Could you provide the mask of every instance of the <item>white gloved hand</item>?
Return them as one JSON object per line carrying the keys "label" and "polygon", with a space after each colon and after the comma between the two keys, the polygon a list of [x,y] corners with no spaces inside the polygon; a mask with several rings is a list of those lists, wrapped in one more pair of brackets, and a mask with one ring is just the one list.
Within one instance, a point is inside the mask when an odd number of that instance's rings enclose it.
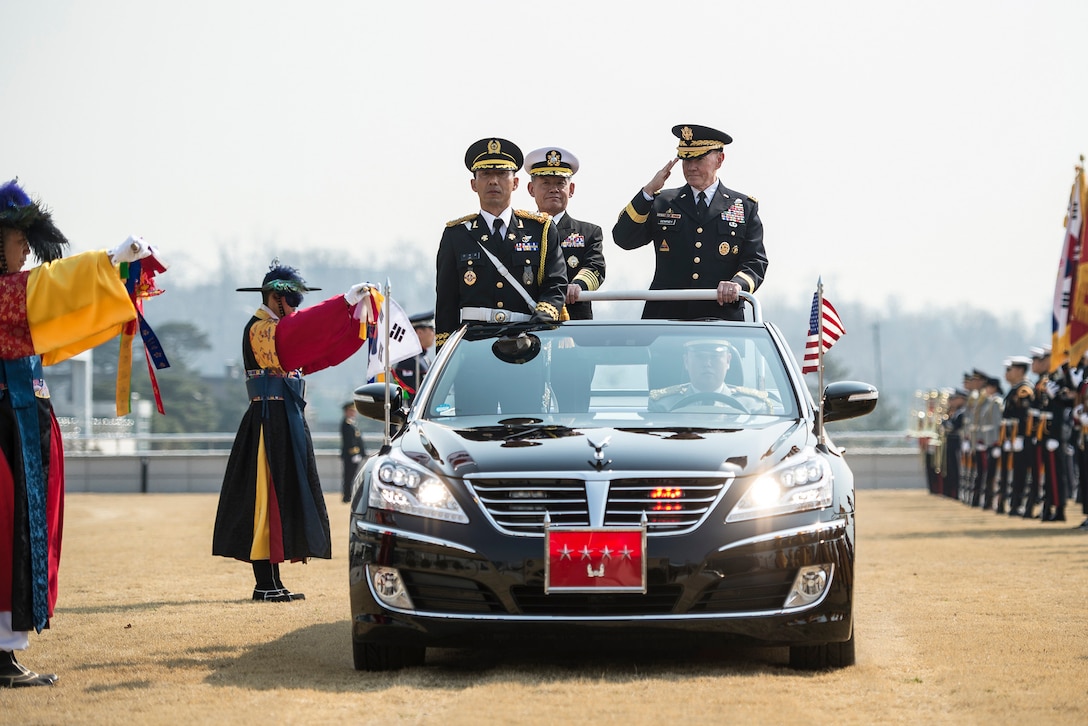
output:
{"label": "white gloved hand", "polygon": [[1059,441],[1055,439],[1046,439],[1045,446],[1047,451],[1052,452],[1056,451],[1059,447]]}
{"label": "white gloved hand", "polygon": [[1000,459],[1002,451],[1000,447],[994,446],[990,452],[991,458],[996,459]]}
{"label": "white gloved hand", "polygon": [[346,292],[344,296],[347,303],[352,306],[357,305],[367,294],[370,288],[371,289],[376,287],[370,283],[365,282],[354,285]]}
{"label": "white gloved hand", "polygon": [[1046,390],[1049,396],[1053,398],[1057,396],[1060,389],[1060,387],[1056,382],[1052,380],[1048,380],[1045,385]]}
{"label": "white gloved hand", "polygon": [[362,462],[363,458],[361,455],[357,454],[352,457],[351,461],[356,464],[358,464]]}
{"label": "white gloved hand", "polygon": [[962,453],[968,453],[971,451],[971,447],[970,442],[965,441],[961,443],[961,449]]}
{"label": "white gloved hand", "polygon": [[122,243],[108,252],[112,262],[116,264],[124,262],[133,262],[137,260],[145,258],[151,254],[152,250],[151,246],[146,243],[142,236],[131,235]]}
{"label": "white gloved hand", "polygon": [[1024,436],[1017,436],[1013,443],[1013,452],[1022,452],[1024,449]]}
{"label": "white gloved hand", "polygon": [[1008,452],[1012,451],[1013,447],[1012,442],[1008,441],[1005,441],[1002,446],[1002,447],[1004,451]]}
{"label": "white gloved hand", "polygon": [[1069,375],[1071,381],[1074,387],[1079,387],[1083,381],[1084,375],[1084,370],[1078,367],[1070,370]]}

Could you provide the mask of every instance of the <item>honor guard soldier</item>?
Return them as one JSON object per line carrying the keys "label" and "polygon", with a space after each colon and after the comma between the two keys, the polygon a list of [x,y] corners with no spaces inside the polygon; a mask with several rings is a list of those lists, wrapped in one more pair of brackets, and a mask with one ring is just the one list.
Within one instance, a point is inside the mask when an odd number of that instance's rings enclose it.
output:
{"label": "honor guard soldier", "polygon": [[[612,231],[614,241],[621,248],[631,250],[650,244],[655,251],[656,269],[649,289],[717,289],[717,301],[647,301],[642,317],[646,319],[743,319],[743,309],[739,299],[739,292],[753,293],[764,280],[768,263],[763,240],[763,229],[756,200],[722,185],[717,175],[724,159],[724,146],[732,142],[730,135],[705,126],[686,124],[675,126],[671,131],[679,140],[676,158],[670,160],[635,196],[621,213]],[[679,160],[687,184],[679,188],[663,190],[665,182]]]}
{"label": "honor guard soldier", "polygon": [[550,215],[556,228],[567,267],[568,282],[566,298],[566,310],[568,319],[593,319],[591,302],[577,302],[580,291],[596,291],[605,279],[605,261],[603,251],[603,232],[600,226],[572,218],[567,211],[568,204],[575,191],[575,184],[572,178],[579,168],[579,162],[573,153],[558,147],[543,147],[526,154],[525,165],[530,175],[528,191],[536,202],[538,211]]}
{"label": "honor guard soldier", "polygon": [[[1031,438],[1028,428],[1033,419],[1030,413],[1034,396],[1033,387],[1027,378],[1027,373],[1032,361],[1027,356],[1012,356],[1005,361],[1006,367],[1005,380],[1011,387],[1004,401],[1003,420],[1005,431],[1005,437],[1002,447],[1005,459],[1003,471],[1007,481],[1007,489],[1001,488],[1007,495],[1009,517],[1018,515],[1022,502],[1031,495],[1028,486],[1028,474],[1031,463],[1026,441]],[[1005,497],[1000,494],[994,511],[1000,514],[1005,512]]]}
{"label": "honor guard soldier", "polygon": [[1000,461],[1000,452],[999,441],[1004,402],[1001,382],[995,377],[983,374],[984,382],[976,421],[979,433],[976,454],[976,477],[970,505],[988,509],[993,508],[996,476]]}
{"label": "honor guard soldier", "polygon": [[963,460],[962,446],[964,439],[964,420],[965,408],[968,398],[968,393],[962,389],[955,389],[949,394],[947,416],[941,424],[945,438],[945,453],[946,457],[942,471],[942,492],[944,496],[959,500],[960,494],[961,464]]}
{"label": "honor guard soldier", "polygon": [[402,389],[407,403],[411,403],[415,396],[418,389],[429,370],[430,360],[427,356],[428,349],[433,346],[435,337],[434,322],[434,311],[429,311],[410,315],[409,319],[419,340],[422,351],[414,356],[401,361],[393,365],[392,372],[394,380]]}
{"label": "honor guard soldier", "polygon": [[467,151],[464,164],[472,174],[471,188],[479,197],[480,211],[449,222],[441,238],[437,255],[436,306],[436,342],[439,347],[464,323],[485,323],[500,324],[535,321],[558,321],[567,290],[566,267],[555,226],[547,215],[510,208],[511,197],[518,184],[517,172],[522,166],[523,154],[515,144],[504,139],[493,137],[474,142]]}

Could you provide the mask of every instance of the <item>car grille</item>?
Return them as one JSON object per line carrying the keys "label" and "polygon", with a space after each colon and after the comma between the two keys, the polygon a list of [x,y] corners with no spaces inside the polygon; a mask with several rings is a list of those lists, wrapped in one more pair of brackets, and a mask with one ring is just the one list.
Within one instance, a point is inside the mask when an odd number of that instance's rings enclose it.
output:
{"label": "car grille", "polygon": [[475,581],[467,578],[408,570],[401,570],[408,593],[416,609],[439,612],[468,613],[505,613],[506,609],[501,604],[495,594]]}
{"label": "car grille", "polygon": [[494,525],[504,533],[525,536],[543,536],[546,516],[552,527],[592,526],[621,527],[638,526],[645,514],[648,536],[675,534],[691,531],[702,522],[723,494],[729,479],[725,477],[696,477],[619,478],[605,482],[592,482],[600,487],[599,521],[593,521],[589,490],[585,481],[575,478],[497,478],[472,478],[466,481]]}
{"label": "car grille", "polygon": [[784,569],[767,572],[751,573],[726,577],[704,592],[693,606],[689,612],[723,613],[778,610],[783,607],[796,575],[796,569]]}
{"label": "car grille", "polygon": [[630,616],[667,614],[672,612],[683,588],[678,585],[651,585],[646,594],[636,593],[581,594],[569,593],[557,593],[545,594],[543,587],[522,586],[511,588],[511,593],[521,613],[529,615],[542,614],[556,616]]}

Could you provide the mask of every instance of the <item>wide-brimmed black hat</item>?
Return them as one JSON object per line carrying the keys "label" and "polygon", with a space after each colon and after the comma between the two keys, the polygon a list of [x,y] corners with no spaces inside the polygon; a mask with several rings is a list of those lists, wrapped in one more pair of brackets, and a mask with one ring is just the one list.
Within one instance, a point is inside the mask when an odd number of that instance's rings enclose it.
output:
{"label": "wide-brimmed black hat", "polygon": [[38,201],[31,199],[19,185],[17,178],[0,185],[0,227],[10,227],[24,232],[32,252],[40,262],[47,262],[62,258],[64,248],[70,243],[52,221],[51,212]]}
{"label": "wide-brimmed black hat", "polygon": [[523,154],[519,147],[506,139],[491,137],[474,142],[468,149],[465,156],[465,166],[472,172],[482,169],[502,169],[516,172],[521,168],[524,158]]}
{"label": "wide-brimmed black hat", "polygon": [[236,291],[249,292],[262,292],[269,291],[302,293],[321,290],[321,288],[309,287],[296,268],[280,264],[278,259],[272,262],[269,269],[264,278],[260,287],[244,287],[236,288]]}
{"label": "wide-brimmed black hat", "polygon": [[673,127],[672,132],[680,141],[677,150],[677,156],[682,159],[700,157],[711,151],[723,150],[724,146],[732,142],[732,137],[725,133],[709,127],[693,124],[682,124]]}

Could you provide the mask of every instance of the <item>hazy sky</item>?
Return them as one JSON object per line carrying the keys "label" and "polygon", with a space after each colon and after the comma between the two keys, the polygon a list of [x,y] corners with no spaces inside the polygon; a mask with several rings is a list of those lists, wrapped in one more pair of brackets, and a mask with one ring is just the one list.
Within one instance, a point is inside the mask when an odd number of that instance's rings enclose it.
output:
{"label": "hazy sky", "polygon": [[[630,0],[622,2],[342,2],[105,0],[81,2],[2,0],[0,177],[19,176],[25,188],[48,204],[76,251],[113,245],[135,231],[160,246],[176,275],[189,279],[222,259],[263,270],[270,244],[340,248],[365,280],[367,260],[409,253],[431,268],[444,222],[478,209],[462,157],[474,140],[496,134],[524,149],[554,144],[574,151],[582,163],[570,212],[605,227],[609,288],[645,287],[651,277],[652,251],[622,251],[611,242],[610,226],[631,197],[675,152],[672,125],[698,122],[732,134],[721,176],[725,184],[759,199],[770,263],[764,294],[809,298],[819,275],[832,299],[911,309],[958,303],[1028,316],[1049,315],[1069,189],[1079,155],[1088,151],[1087,2],[985,0],[665,3]],[[524,173],[514,206],[531,207]],[[684,182],[678,169],[669,187]]]}

